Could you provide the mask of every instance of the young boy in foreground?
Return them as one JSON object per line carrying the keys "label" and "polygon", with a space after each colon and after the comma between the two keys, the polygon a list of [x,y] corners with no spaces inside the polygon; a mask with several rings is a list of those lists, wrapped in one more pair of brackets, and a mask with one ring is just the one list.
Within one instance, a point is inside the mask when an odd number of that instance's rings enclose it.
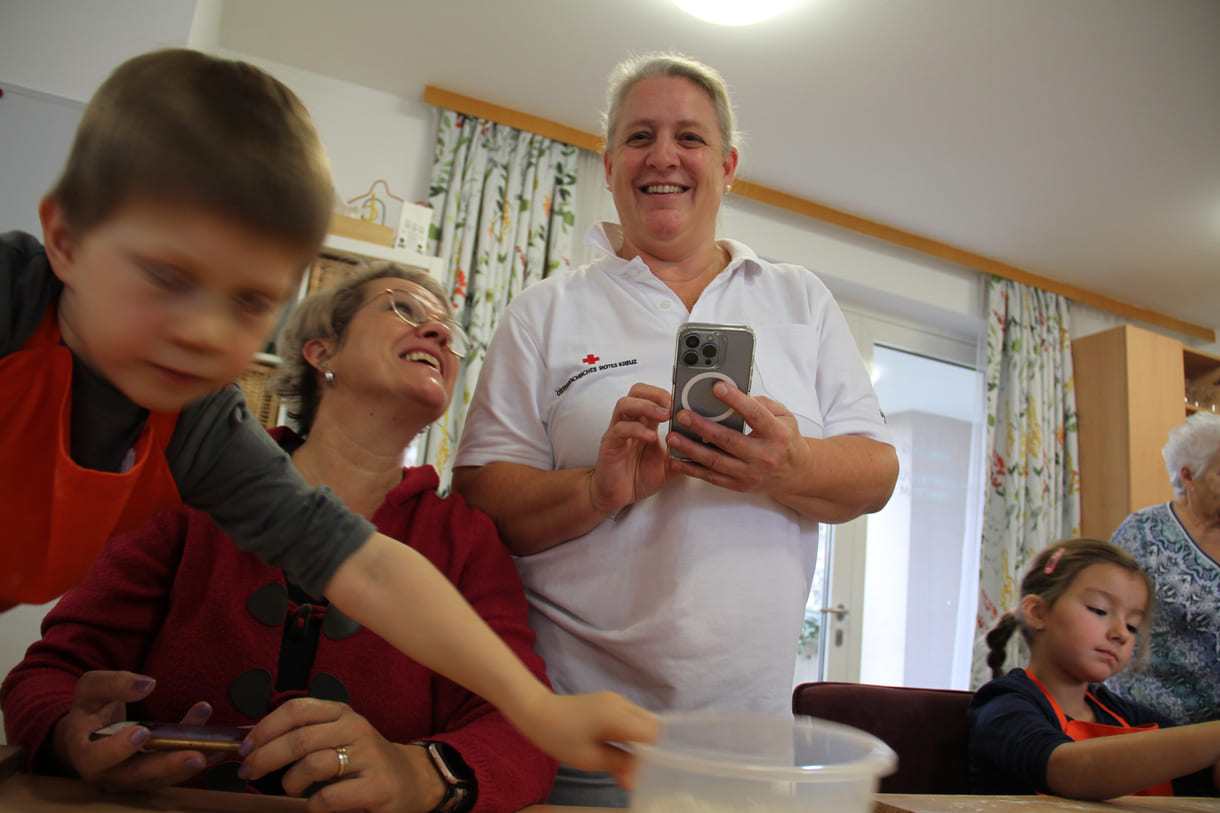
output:
{"label": "young boy in foreground", "polygon": [[325,235],[333,194],[325,153],[306,111],[288,88],[251,66],[181,49],[138,56],[118,68],[99,89],[85,112],[63,175],[40,207],[45,244],[18,232],[0,235],[0,502],[11,524],[0,547],[0,608],[49,600],[75,584],[110,534],[133,527],[155,510],[187,504],[207,512],[228,535],[416,660],[487,698],[542,749],[566,763],[589,769],[625,771],[629,758],[607,742],[654,738],[654,717],[612,693],[556,697],[521,664],[434,567],[408,547],[380,534],[324,489],[311,490],[246,409],[240,390],[231,385],[265,340]]}

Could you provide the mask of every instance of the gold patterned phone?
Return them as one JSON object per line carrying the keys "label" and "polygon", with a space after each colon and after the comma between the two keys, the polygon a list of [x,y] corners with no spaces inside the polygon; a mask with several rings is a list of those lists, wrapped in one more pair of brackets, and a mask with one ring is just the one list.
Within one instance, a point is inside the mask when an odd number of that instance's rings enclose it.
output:
{"label": "gold patterned phone", "polygon": [[141,748],[145,751],[195,750],[206,752],[236,752],[250,732],[250,727],[175,724],[132,721],[122,721],[91,732],[90,739],[96,740],[119,733],[133,726],[142,726],[149,729],[151,735]]}

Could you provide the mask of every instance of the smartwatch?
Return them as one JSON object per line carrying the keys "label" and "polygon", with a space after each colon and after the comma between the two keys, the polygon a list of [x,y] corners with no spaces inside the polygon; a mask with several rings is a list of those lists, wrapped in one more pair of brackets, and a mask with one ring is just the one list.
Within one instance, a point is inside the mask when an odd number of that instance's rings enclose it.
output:
{"label": "smartwatch", "polygon": [[442,800],[432,813],[466,813],[473,808],[477,797],[477,783],[473,772],[455,748],[443,742],[421,740],[410,744],[421,746],[426,750],[437,772],[446,786],[445,794]]}

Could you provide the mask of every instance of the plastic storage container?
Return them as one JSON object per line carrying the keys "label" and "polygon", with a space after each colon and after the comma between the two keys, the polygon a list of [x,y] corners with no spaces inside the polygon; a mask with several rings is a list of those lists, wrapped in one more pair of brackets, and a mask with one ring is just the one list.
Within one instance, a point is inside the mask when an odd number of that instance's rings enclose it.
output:
{"label": "plastic storage container", "polygon": [[870,813],[879,778],[895,771],[898,758],[883,741],[858,729],[813,718],[780,718],[742,713],[716,712],[661,713],[663,731],[656,745],[632,745],[642,759],[630,808],[637,813],[788,813],[820,811],[831,813]]}

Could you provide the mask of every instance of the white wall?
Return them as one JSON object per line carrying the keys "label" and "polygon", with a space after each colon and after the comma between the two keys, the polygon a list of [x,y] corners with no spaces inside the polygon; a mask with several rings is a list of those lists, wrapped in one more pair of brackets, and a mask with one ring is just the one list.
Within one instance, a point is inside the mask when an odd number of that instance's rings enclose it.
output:
{"label": "white wall", "polygon": [[0,80],[0,146],[0,190],[0,231],[19,230],[37,235],[41,233],[38,205],[59,174],[84,108],[85,103],[28,89]]}
{"label": "white wall", "polygon": [[980,325],[981,282],[978,273],[953,264],[760,203],[729,194],[722,209],[720,233],[745,242],[766,258],[801,264],[816,272],[843,304],[938,326],[950,335],[975,339]]}
{"label": "white wall", "polygon": [[187,44],[196,5],[195,0],[107,0],[97,3],[74,0],[4,0],[0,5],[0,79],[50,94],[80,101],[86,101],[108,73],[122,61],[144,51]]}
{"label": "white wall", "polygon": [[1200,351],[1220,356],[1220,341],[1210,343],[1164,328],[1133,320],[1084,304],[1073,302],[1070,335],[1072,340],[1123,324],[1132,323],[1144,329],[1162,334],[1181,342],[1185,345]]}

